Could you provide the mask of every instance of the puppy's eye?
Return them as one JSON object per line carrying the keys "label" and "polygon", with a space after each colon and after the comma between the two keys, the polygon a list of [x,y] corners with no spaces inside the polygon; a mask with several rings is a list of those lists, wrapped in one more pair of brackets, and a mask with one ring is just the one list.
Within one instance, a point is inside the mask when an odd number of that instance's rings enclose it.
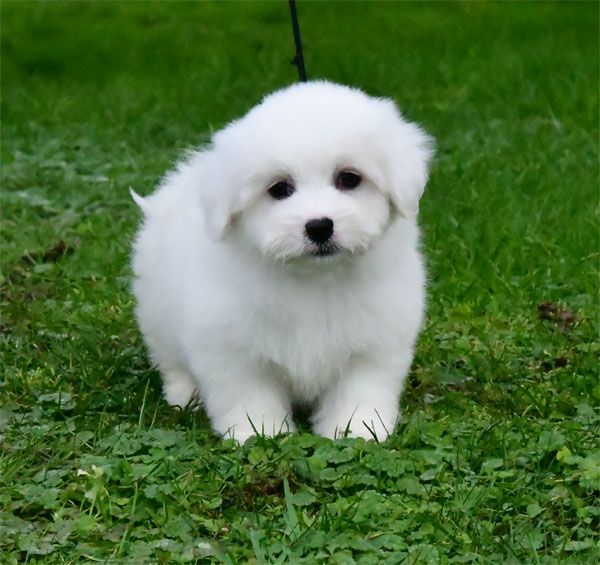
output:
{"label": "puppy's eye", "polygon": [[335,178],[335,186],[340,190],[351,190],[359,186],[362,180],[361,175],[354,171],[350,170],[343,170],[338,172]]}
{"label": "puppy's eye", "polygon": [[285,180],[281,180],[272,185],[268,190],[268,192],[274,199],[281,200],[289,197],[295,192],[295,188],[291,182]]}

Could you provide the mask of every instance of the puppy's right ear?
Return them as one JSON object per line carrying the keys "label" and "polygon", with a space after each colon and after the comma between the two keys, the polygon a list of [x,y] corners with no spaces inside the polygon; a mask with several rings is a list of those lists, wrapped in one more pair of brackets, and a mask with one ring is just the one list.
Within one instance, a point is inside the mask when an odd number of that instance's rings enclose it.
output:
{"label": "puppy's right ear", "polygon": [[203,214],[205,231],[213,241],[221,241],[226,235],[233,213],[233,191],[230,185],[230,172],[220,164],[220,160],[213,150],[207,150],[195,156],[194,164],[199,172],[199,177],[194,182],[199,182],[200,202]]}

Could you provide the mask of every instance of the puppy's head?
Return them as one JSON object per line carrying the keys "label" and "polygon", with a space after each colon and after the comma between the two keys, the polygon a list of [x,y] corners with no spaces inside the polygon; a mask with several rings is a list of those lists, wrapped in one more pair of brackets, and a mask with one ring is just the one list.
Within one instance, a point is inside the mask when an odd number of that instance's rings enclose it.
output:
{"label": "puppy's head", "polygon": [[268,96],[245,116],[214,135],[212,145],[202,156],[201,199],[208,233],[215,241],[235,232],[266,256],[286,261],[302,257],[321,257],[365,252],[382,235],[394,215],[398,214],[409,221],[414,221],[418,210],[418,202],[426,183],[432,150],[430,138],[416,125],[406,122],[390,100],[373,98],[358,90],[325,82],[313,82],[292,86]]}

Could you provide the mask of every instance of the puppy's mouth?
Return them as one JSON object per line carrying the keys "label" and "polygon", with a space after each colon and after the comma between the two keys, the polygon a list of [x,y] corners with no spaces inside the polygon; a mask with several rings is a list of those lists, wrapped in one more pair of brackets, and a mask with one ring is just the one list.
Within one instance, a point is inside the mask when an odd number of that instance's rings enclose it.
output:
{"label": "puppy's mouth", "polygon": [[340,249],[337,245],[333,244],[322,244],[324,245],[319,245],[314,249],[310,251],[310,255],[314,257],[327,257],[335,255],[339,253]]}

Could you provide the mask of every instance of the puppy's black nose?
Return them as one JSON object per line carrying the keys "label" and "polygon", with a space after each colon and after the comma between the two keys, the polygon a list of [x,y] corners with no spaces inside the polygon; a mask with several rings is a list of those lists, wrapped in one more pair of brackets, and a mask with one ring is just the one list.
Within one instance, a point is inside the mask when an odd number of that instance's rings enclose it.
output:
{"label": "puppy's black nose", "polygon": [[308,221],[305,225],[305,230],[309,239],[315,243],[320,244],[326,243],[332,237],[334,224],[330,218],[325,217],[320,219],[315,219]]}

